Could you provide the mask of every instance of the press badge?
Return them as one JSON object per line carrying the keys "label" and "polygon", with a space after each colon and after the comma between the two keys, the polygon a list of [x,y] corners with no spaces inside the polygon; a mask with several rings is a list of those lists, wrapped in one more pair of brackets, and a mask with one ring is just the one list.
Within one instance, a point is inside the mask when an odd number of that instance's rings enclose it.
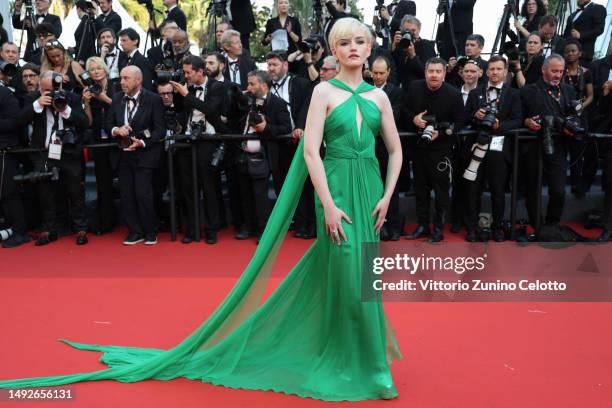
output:
{"label": "press badge", "polygon": [[493,136],[488,150],[502,152],[503,150],[504,140],[504,136]]}
{"label": "press badge", "polygon": [[48,159],[52,159],[57,160],[61,160],[62,146],[61,140],[59,138],[55,137],[55,133],[53,133],[51,137],[51,142],[49,145]]}

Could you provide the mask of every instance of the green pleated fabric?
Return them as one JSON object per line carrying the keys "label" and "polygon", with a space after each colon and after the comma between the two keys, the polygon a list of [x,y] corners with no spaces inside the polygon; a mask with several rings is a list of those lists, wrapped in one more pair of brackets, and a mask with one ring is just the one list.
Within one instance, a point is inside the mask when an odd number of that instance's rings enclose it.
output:
{"label": "green pleated fabric", "polygon": [[[326,235],[323,209],[319,200],[315,198],[318,238],[272,294],[262,304],[262,298],[271,270],[296,208],[307,173],[301,141],[297,150],[284,185],[254,256],[228,295],[212,314],[187,338],[170,350],[84,344],[61,340],[72,347],[105,353],[99,359],[110,368],[95,372],[0,381],[0,388],[44,387],[85,381],[102,380],[133,382],[149,379],[166,380],[182,377],[228,387],[255,390],[269,390],[330,401],[353,401],[394,397],[397,393],[393,385],[389,368],[390,361],[401,357],[392,329],[386,318],[380,301],[361,301],[361,268],[362,244],[378,242],[371,213],[383,193],[383,185],[374,151],[375,137],[380,129],[381,116],[376,104],[359,94],[374,88],[363,82],[355,91],[335,78],[330,83],[350,93],[349,98],[331,112],[325,121],[324,138],[326,149],[324,165],[331,194],[337,206],[354,221],[342,224],[349,241],[340,246],[333,244]],[[358,115],[361,119],[360,127],[356,122]]]}

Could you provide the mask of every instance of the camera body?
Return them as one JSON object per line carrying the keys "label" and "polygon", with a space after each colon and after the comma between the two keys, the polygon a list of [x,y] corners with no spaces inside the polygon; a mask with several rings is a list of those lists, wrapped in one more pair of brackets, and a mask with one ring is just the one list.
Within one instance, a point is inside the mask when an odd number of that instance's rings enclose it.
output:
{"label": "camera body", "polygon": [[263,122],[265,114],[264,102],[262,99],[258,98],[254,95],[249,95],[249,105],[250,109],[249,111],[248,118],[249,126],[255,126]]}
{"label": "camera body", "polygon": [[35,183],[43,181],[59,181],[59,168],[54,166],[55,167],[51,167],[50,171],[35,171],[22,175],[15,175],[13,179],[19,183],[23,183],[27,182],[31,183]]}
{"label": "camera body", "polygon": [[431,143],[433,139],[433,135],[434,131],[445,131],[448,135],[452,134],[453,129],[453,125],[449,122],[443,122],[439,121],[435,115],[429,114],[431,115],[425,115],[421,118],[426,122],[426,126],[421,135],[419,139],[420,142]]}
{"label": "camera body", "polygon": [[0,61],[0,73],[1,71],[4,76],[11,77],[15,77],[13,76],[17,75],[18,71],[17,67],[13,64],[9,63],[5,61]]}
{"label": "camera body", "polygon": [[68,129],[64,129],[58,130],[56,131],[55,136],[60,139],[63,145],[71,145],[73,146],[77,144],[77,137],[76,132],[74,128],[66,128]]}
{"label": "camera body", "polygon": [[400,40],[399,45],[402,49],[408,48],[410,45],[414,43],[414,36],[411,30],[403,30],[401,33],[402,36]]}
{"label": "camera body", "polygon": [[485,112],[484,118],[480,121],[480,125],[481,129],[487,131],[491,132],[495,123],[497,119],[498,113],[497,105],[494,100],[485,104],[482,108]]}
{"label": "camera body", "polygon": [[165,84],[171,81],[179,82],[180,83],[184,83],[184,74],[182,69],[166,69],[162,70],[158,70],[155,72],[156,80],[157,84]]}
{"label": "camera body", "polygon": [[57,110],[61,110],[65,109],[68,104],[68,99],[67,95],[65,91],[61,89],[63,81],[62,75],[58,74],[54,74],[52,78],[52,82],[53,90],[50,94],[52,101],[52,106]]}
{"label": "camera body", "polygon": [[312,35],[311,36],[302,41],[297,44],[297,48],[303,53],[313,53],[313,54],[319,51],[320,47],[320,45],[317,37]]}
{"label": "camera body", "polygon": [[177,113],[174,107],[169,107],[165,109],[164,114],[164,119],[166,126],[167,130],[175,132],[178,128],[178,124]]}
{"label": "camera body", "polygon": [[99,95],[102,91],[102,86],[95,81],[91,77],[87,71],[83,71],[79,76],[80,77],[82,82],[87,88],[90,92],[96,95]]}

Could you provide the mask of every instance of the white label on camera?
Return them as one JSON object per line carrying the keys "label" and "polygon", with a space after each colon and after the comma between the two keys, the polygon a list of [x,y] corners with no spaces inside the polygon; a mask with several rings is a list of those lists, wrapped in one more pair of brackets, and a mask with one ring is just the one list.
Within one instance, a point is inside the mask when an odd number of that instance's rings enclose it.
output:
{"label": "white label on camera", "polygon": [[496,151],[500,152],[503,151],[504,137],[505,136],[494,136],[496,137],[492,137],[492,138],[489,148],[492,151]]}
{"label": "white label on camera", "polygon": [[53,142],[49,145],[49,151],[48,158],[51,159],[57,160],[61,160],[62,146],[62,144],[61,144]]}

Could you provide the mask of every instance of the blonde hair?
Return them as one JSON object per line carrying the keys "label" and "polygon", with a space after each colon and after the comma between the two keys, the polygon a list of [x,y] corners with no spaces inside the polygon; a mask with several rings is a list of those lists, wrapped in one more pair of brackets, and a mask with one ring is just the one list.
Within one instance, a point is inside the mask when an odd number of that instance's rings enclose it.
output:
{"label": "blonde hair", "polygon": [[104,60],[100,57],[96,56],[91,56],[93,57],[88,58],[86,62],[86,69],[88,72],[91,68],[91,64],[96,64],[100,67],[105,71],[107,75],[111,72],[110,71],[107,65]]}
{"label": "blonde hair", "polygon": [[41,71],[48,71],[52,70],[50,59],[47,55],[47,51],[53,49],[60,49],[63,53],[63,62],[62,69],[63,73],[67,72],[67,71],[70,66],[72,59],[68,53],[62,45],[57,41],[57,45],[46,46],[43,48],[43,52],[41,54]]}
{"label": "blonde hair", "polygon": [[342,18],[336,21],[331,30],[328,37],[328,42],[330,50],[333,50],[338,42],[343,39],[350,38],[357,32],[361,30],[364,34],[368,43],[371,44],[373,40],[370,29],[362,22],[354,18],[350,18]]}

